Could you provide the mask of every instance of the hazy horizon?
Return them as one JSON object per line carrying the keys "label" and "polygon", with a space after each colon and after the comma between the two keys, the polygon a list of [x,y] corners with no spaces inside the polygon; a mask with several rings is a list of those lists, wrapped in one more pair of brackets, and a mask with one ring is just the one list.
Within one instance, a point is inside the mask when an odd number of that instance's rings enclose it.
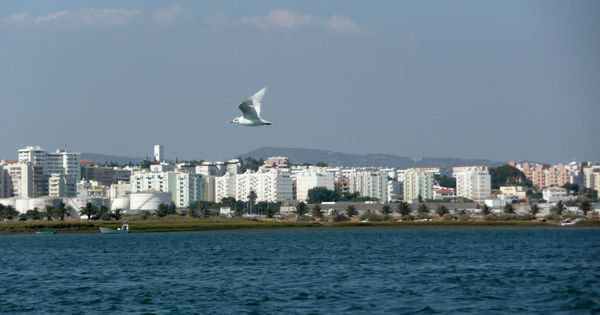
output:
{"label": "hazy horizon", "polygon": [[[153,144],[164,144],[167,158],[222,160],[265,146],[315,149],[358,154],[382,153],[410,157],[480,158],[498,161],[529,160],[550,163],[600,159],[598,118],[600,114],[600,3],[596,1],[507,1],[492,3],[461,1],[444,3],[380,1],[375,8],[371,3],[347,1],[316,2],[275,1],[247,2],[138,1],[50,1],[46,2],[0,2],[0,45],[8,49],[0,50],[0,106],[4,124],[0,146],[0,158],[15,159],[18,149],[35,144],[51,151],[66,147],[77,152],[138,157],[151,156]],[[263,100],[262,116],[274,125],[262,127],[246,127],[229,124],[231,119],[240,115],[237,104],[264,86],[269,88]]]}

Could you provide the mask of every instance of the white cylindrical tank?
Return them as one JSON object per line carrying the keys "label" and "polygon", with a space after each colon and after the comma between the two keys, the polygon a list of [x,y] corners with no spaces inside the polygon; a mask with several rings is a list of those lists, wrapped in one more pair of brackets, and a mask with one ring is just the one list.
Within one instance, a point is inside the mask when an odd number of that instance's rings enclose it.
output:
{"label": "white cylindrical tank", "polygon": [[128,210],[130,207],[130,200],[129,196],[122,196],[124,197],[115,198],[111,200],[111,210],[121,209],[124,210]]}
{"label": "white cylindrical tank", "polygon": [[130,194],[130,205],[129,209],[133,211],[149,211],[153,212],[157,210],[160,204],[167,204],[167,205],[171,203],[171,196],[169,193],[161,192],[141,192]]}

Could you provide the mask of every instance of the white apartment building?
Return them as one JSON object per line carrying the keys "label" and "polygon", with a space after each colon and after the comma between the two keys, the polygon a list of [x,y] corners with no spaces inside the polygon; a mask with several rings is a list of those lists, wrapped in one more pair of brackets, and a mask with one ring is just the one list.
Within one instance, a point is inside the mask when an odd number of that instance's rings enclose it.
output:
{"label": "white apartment building", "polygon": [[77,192],[76,183],[75,179],[73,177],[58,173],[55,173],[50,175],[49,181],[49,185],[48,189],[49,191],[48,195],[51,197],[73,197],[77,196]]}
{"label": "white apartment building", "polygon": [[110,186],[110,190],[109,195],[110,199],[115,199],[124,197],[131,193],[131,184],[125,181],[119,181],[119,182]]}
{"label": "white apartment building", "polygon": [[404,201],[411,201],[419,199],[419,195],[423,200],[429,199],[433,199],[433,177],[434,173],[426,170],[422,168],[414,168],[406,171],[404,177]]}
{"label": "white apartment building", "polygon": [[215,198],[216,202],[221,202],[222,198],[231,197],[236,198],[236,174],[231,173],[227,173],[223,176],[219,177],[215,177]]}
{"label": "white apartment building", "polygon": [[547,201],[549,203],[555,203],[559,201],[566,201],[572,199],[568,197],[568,193],[566,189],[561,187],[550,187],[552,188],[543,189],[542,193],[543,195],[543,199]]}
{"label": "white apartment building", "polygon": [[34,166],[41,166],[47,178],[48,178],[53,174],[63,174],[71,177],[77,182],[81,177],[81,170],[80,153],[69,152],[65,150],[58,150],[54,153],[49,153],[38,146],[29,146],[24,149],[20,149],[18,152],[19,162],[24,163],[30,163]]}
{"label": "white apartment building", "polygon": [[153,191],[171,193],[172,201],[178,207],[187,207],[190,203],[204,199],[204,177],[200,174],[193,174],[178,172],[160,172],[156,173],[148,172],[136,172],[131,175],[131,192],[135,193]]}
{"label": "white apartment building", "polygon": [[303,202],[308,199],[308,191],[313,188],[318,187],[324,187],[330,190],[335,190],[334,181],[334,175],[330,173],[323,169],[310,168],[296,174],[296,189],[297,195],[296,199]]}
{"label": "white apartment building", "polygon": [[388,173],[385,171],[355,170],[349,173],[349,192],[351,193],[358,192],[363,197],[368,197],[377,198],[382,202],[388,202]]}
{"label": "white apartment building", "polygon": [[293,199],[293,185],[292,180],[288,172],[282,172],[277,169],[273,169],[269,170],[260,170],[256,173],[248,172],[236,175],[236,200],[247,201],[251,190],[257,194],[257,202],[263,201],[272,202],[284,201]]}
{"label": "white apartment building", "polygon": [[33,166],[31,163],[23,162],[2,165],[0,171],[0,181],[3,183],[0,187],[0,195],[7,197],[30,198],[44,196],[47,189],[47,183],[46,178],[43,173],[43,168],[40,166]]}
{"label": "white apartment building", "polygon": [[456,196],[470,199],[474,201],[480,202],[491,198],[491,176],[489,175],[487,167],[479,166],[471,166],[467,167],[457,167],[453,168],[453,175],[456,179]]}

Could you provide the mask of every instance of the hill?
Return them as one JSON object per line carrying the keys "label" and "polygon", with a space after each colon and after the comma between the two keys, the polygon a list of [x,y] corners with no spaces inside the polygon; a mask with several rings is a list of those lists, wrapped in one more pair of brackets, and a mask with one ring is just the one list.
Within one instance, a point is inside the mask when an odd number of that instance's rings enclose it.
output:
{"label": "hill", "polygon": [[287,156],[293,164],[299,164],[306,163],[315,164],[319,162],[324,162],[329,165],[355,167],[365,166],[388,167],[394,167],[403,169],[419,167],[438,167],[447,168],[459,166],[481,165],[494,166],[505,164],[501,162],[482,159],[441,158],[426,157],[418,158],[411,158],[388,154],[352,154],[314,149],[263,147],[241,155],[241,157],[266,158],[273,156]]}

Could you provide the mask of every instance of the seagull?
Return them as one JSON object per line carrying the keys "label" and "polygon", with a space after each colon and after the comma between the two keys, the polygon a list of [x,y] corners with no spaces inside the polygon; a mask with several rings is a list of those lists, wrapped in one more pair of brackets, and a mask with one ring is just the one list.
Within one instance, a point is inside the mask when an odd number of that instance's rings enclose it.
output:
{"label": "seagull", "polygon": [[234,118],[230,123],[235,123],[246,126],[255,126],[270,125],[273,123],[263,120],[260,115],[261,113],[261,101],[265,93],[267,88],[264,87],[253,95],[249,97],[240,104],[239,107],[243,114],[242,116]]}

